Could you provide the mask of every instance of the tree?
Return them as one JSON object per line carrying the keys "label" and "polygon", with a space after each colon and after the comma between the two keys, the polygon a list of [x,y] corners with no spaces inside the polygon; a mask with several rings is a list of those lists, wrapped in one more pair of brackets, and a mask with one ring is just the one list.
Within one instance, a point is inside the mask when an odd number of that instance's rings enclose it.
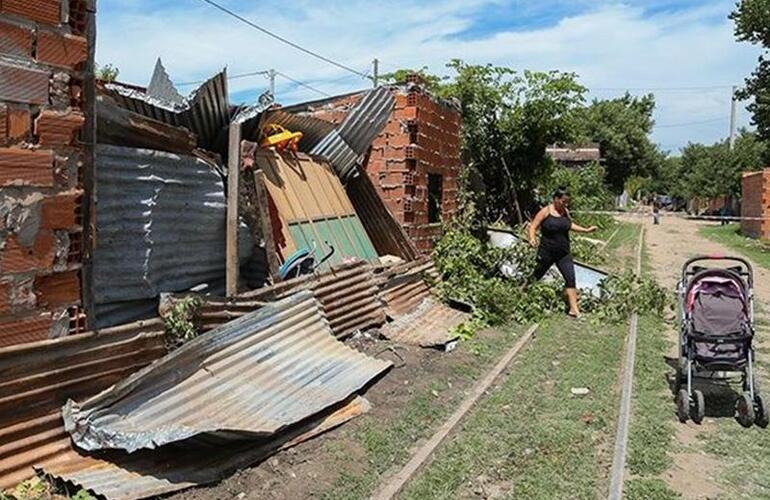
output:
{"label": "tree", "polygon": [[685,198],[701,197],[706,198],[712,198],[723,195],[740,196],[741,192],[741,177],[744,172],[757,170],[763,166],[763,159],[767,149],[764,143],[757,138],[756,134],[741,129],[735,144],[735,149],[731,151],[727,140],[708,145],[690,143],[683,150],[681,160],[681,168],[678,174],[681,180],[680,189]]}
{"label": "tree", "polygon": [[741,0],[729,17],[735,22],[735,35],[737,40],[759,45],[764,48],[764,54],[760,56],[758,64],[752,75],[745,79],[745,87],[738,92],[738,97],[742,99],[752,99],[747,108],[752,114],[752,122],[757,128],[757,134],[764,142],[770,142],[770,62],[767,58],[768,50],[770,50],[770,0]]}
{"label": "tree", "polygon": [[488,219],[506,218],[509,222],[517,220],[516,199],[525,207],[534,200],[535,188],[549,172],[553,165],[545,153],[546,146],[558,142],[567,142],[575,139],[574,111],[583,104],[584,87],[577,83],[573,73],[524,71],[521,75],[512,69],[488,65],[469,65],[457,59],[447,64],[455,73],[453,78],[438,89],[440,96],[456,98],[460,101],[463,121],[463,152],[465,162],[478,171],[486,188],[483,192],[485,215]]}
{"label": "tree", "polygon": [[621,193],[628,177],[651,177],[656,174],[663,160],[664,156],[651,141],[649,137],[654,123],[652,116],[655,105],[653,94],[637,97],[627,94],[622,97],[609,100],[595,100],[583,111],[579,113],[583,139],[599,143],[607,174],[606,180],[616,193]]}

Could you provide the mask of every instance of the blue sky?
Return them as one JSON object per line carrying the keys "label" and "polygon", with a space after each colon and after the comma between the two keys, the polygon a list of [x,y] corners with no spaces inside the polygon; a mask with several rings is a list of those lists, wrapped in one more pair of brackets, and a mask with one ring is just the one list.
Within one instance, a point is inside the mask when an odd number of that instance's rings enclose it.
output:
{"label": "blue sky", "polygon": [[[658,105],[653,139],[666,149],[675,151],[689,141],[710,142],[724,138],[729,128],[730,85],[740,85],[756,64],[759,48],[734,42],[729,14],[735,3],[731,0],[627,0],[623,2],[600,0],[446,0],[373,2],[360,0],[292,1],[289,8],[284,1],[218,0],[222,4],[249,19],[319,53],[364,72],[370,71],[373,58],[380,58],[382,73],[402,67],[427,67],[435,73],[445,74],[445,62],[456,57],[474,63],[493,63],[518,69],[571,71],[578,74],[581,82],[591,90],[589,97],[610,98],[630,89],[632,93],[655,92]],[[293,49],[242,24],[199,0],[98,0],[97,62],[114,64],[121,69],[120,80],[147,85],[156,58],[161,56],[174,82],[186,82],[204,79],[227,65],[230,75],[274,68],[329,95],[368,87],[367,81]],[[258,76],[230,81],[232,99],[249,102],[268,87],[266,77]],[[322,96],[280,76],[277,82],[278,100],[286,104]],[[748,127],[750,119],[742,105],[739,110],[739,125]],[[183,94],[193,87],[182,86]]]}

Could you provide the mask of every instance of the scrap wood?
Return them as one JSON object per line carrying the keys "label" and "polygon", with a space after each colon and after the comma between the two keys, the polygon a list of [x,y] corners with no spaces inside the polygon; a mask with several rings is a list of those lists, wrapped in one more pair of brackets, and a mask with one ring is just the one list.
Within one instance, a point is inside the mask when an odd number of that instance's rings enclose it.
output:
{"label": "scrap wood", "polygon": [[234,471],[262,461],[277,452],[304,442],[341,425],[370,410],[371,404],[363,397],[355,396],[334,409],[313,417],[286,430],[277,435],[261,440],[245,440],[230,442],[225,446],[212,446],[184,449],[173,446],[166,446],[156,450],[145,450],[132,454],[116,451],[91,455],[71,449],[66,456],[39,469],[39,471],[58,479],[69,482],[110,500],[135,500],[164,494],[222,480]]}
{"label": "scrap wood", "polygon": [[373,500],[390,500],[396,497],[411,478],[430,460],[433,453],[468,412],[508,366],[516,355],[526,346],[533,337],[539,325],[535,324],[529,328],[526,332],[513,346],[483,379],[477,382],[466,399],[462,402],[460,406],[429,440],[415,453],[410,461],[394,476],[387,481],[373,496]]}

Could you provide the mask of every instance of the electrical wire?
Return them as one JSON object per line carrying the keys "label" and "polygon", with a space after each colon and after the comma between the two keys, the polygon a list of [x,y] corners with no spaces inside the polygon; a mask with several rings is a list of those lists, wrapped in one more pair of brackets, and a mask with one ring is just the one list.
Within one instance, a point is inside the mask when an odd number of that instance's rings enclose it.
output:
{"label": "electrical wire", "polygon": [[298,50],[339,68],[366,79],[366,75],[346,65],[333,60],[308,49],[279,35],[278,35],[263,27],[245,18],[221,5],[211,0],[200,0],[229,15],[251,27]]}
{"label": "electrical wire", "polygon": [[645,91],[662,92],[671,91],[675,92],[682,91],[682,92],[693,91],[714,90],[719,89],[732,89],[733,85],[713,85],[709,86],[693,86],[671,87],[588,87],[588,91]]}
{"label": "electrical wire", "polygon": [[[233,75],[227,77],[227,80],[232,80],[254,76],[267,75],[269,74],[269,71],[255,71],[257,72],[252,72]],[[200,80],[198,81],[186,82],[174,84],[177,86],[188,86],[192,85],[201,84],[207,80]]]}
{"label": "electrical wire", "polygon": [[332,95],[318,89],[310,85],[298,80],[291,77],[282,72],[276,71],[276,74],[283,77],[290,81],[307,89],[317,93],[326,97],[333,97]]}
{"label": "electrical wire", "polygon": [[727,120],[727,117],[719,117],[721,118],[716,118],[700,121],[696,121],[680,123],[659,125],[655,125],[655,128],[669,128],[689,126],[696,125],[706,124],[719,122],[723,122]]}

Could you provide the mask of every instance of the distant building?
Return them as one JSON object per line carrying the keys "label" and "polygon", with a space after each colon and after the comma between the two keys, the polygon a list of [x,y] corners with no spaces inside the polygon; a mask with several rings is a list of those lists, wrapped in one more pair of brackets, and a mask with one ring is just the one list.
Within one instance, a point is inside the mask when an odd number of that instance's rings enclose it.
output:
{"label": "distant building", "polygon": [[600,148],[598,143],[576,144],[553,145],[546,148],[546,154],[550,156],[554,161],[566,167],[580,167],[595,162],[602,162]]}

